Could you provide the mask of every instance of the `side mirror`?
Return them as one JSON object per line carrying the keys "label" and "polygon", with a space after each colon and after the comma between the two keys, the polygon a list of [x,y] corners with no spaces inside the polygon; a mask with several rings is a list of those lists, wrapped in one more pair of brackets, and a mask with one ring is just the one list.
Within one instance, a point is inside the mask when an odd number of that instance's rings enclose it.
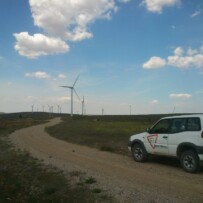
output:
{"label": "side mirror", "polygon": [[150,128],[148,128],[147,127],[146,132],[150,132]]}

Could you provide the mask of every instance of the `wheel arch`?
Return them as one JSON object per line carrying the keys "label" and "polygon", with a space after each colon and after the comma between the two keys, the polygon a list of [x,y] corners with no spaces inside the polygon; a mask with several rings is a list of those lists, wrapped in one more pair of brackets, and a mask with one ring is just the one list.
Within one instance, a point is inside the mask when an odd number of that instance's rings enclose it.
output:
{"label": "wheel arch", "polygon": [[186,151],[191,150],[195,152],[197,154],[198,154],[197,150],[197,146],[195,144],[187,142],[183,142],[185,143],[181,143],[178,147],[176,153],[177,157],[180,158],[182,153]]}
{"label": "wheel arch", "polygon": [[141,140],[137,139],[136,139],[132,141],[131,144],[131,148],[136,144],[140,144],[142,146],[146,153],[147,153],[147,151],[144,144]]}

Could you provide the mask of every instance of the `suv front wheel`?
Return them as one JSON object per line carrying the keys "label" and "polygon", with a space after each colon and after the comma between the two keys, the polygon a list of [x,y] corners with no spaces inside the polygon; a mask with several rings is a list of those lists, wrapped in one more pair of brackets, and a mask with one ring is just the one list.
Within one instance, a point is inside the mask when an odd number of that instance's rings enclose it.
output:
{"label": "suv front wheel", "polygon": [[199,160],[197,154],[193,151],[192,150],[188,150],[188,151],[183,152],[180,158],[181,165],[182,167],[186,172],[193,173],[197,172],[199,168]]}
{"label": "suv front wheel", "polygon": [[133,157],[136,162],[145,162],[147,159],[147,153],[142,145],[137,143],[138,144],[134,144],[132,148],[132,153]]}

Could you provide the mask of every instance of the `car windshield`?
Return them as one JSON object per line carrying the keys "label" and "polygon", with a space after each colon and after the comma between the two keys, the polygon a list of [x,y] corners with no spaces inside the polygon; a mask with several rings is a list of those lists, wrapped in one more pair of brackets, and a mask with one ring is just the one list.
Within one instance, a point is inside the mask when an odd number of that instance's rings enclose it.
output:
{"label": "car windshield", "polygon": [[168,133],[170,128],[170,123],[171,123],[170,121],[172,120],[168,119],[163,119],[161,120],[148,132],[153,133],[157,133],[161,134]]}

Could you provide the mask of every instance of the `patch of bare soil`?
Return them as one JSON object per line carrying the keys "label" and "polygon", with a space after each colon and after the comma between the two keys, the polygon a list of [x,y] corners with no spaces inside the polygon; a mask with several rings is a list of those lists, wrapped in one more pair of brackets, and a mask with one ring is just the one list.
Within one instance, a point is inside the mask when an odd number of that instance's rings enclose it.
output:
{"label": "patch of bare soil", "polygon": [[99,185],[99,186],[114,197],[116,198],[117,202],[180,202],[186,202],[197,203],[203,202],[203,173],[195,174],[184,173],[178,164],[168,164],[165,161],[157,162],[157,160],[142,164],[134,161],[132,157],[119,155],[101,151],[91,148],[68,143],[50,136],[44,131],[45,127],[54,125],[60,122],[60,118],[55,118],[48,123],[19,130],[11,134],[10,137],[11,141],[20,148],[29,152],[33,156],[39,159],[43,159],[46,164],[50,164],[68,172],[75,171],[85,172],[89,176],[95,177]]}

